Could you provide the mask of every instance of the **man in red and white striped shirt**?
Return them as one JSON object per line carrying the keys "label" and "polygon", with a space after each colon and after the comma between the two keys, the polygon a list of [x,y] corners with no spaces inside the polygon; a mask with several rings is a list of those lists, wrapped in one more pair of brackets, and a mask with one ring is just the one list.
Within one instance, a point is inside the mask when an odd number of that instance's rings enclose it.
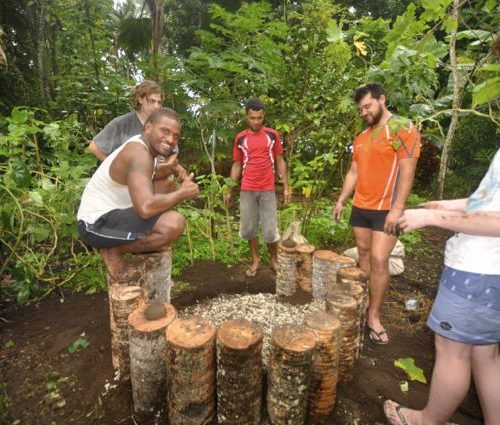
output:
{"label": "man in red and white striped shirt", "polygon": [[[240,208],[241,214],[240,235],[243,239],[248,240],[252,258],[252,262],[246,271],[248,277],[254,277],[260,266],[260,258],[258,250],[258,236],[259,224],[261,225],[263,241],[267,244],[270,254],[271,268],[275,271],[277,262],[277,243],[280,237],[277,220],[277,208],[275,192],[275,179],[277,171],[283,182],[285,204],[289,202],[291,194],[288,184],[286,163],[283,158],[283,150],[278,131],[263,126],[265,114],[263,103],[257,98],[252,98],[247,102],[246,113],[248,128],[238,133],[234,140],[233,155],[233,162],[229,176],[237,183],[241,177]],[[232,191],[230,187],[224,197],[225,205],[230,206],[232,199]]]}

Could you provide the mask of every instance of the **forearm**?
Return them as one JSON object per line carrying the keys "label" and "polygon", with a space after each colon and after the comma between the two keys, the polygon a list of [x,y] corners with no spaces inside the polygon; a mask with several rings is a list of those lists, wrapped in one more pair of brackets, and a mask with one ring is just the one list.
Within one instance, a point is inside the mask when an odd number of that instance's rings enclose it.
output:
{"label": "forearm", "polygon": [[449,230],[474,235],[500,237],[500,212],[494,212],[486,211],[469,213],[449,210],[425,210],[428,215],[425,221],[428,226],[438,227]]}
{"label": "forearm", "polygon": [[286,163],[283,158],[277,158],[276,166],[278,172],[281,177],[284,189],[288,188],[287,168]]}
{"label": "forearm", "polygon": [[339,203],[344,204],[345,202],[351,195],[354,191],[356,185],[357,179],[357,172],[351,168],[350,170],[345,177],[341,193],[340,194],[337,201]]}
{"label": "forearm", "polygon": [[454,211],[465,211],[468,199],[469,198],[461,198],[463,199],[431,201],[421,204],[421,208],[422,207],[429,209],[438,209]]}
{"label": "forearm", "polygon": [[233,162],[230,173],[230,178],[236,182],[238,184],[241,177],[241,175],[242,167],[240,162]]}
{"label": "forearm", "polygon": [[133,203],[133,207],[141,218],[146,219],[150,218],[169,210],[181,202],[186,199],[181,188],[169,193],[156,193],[140,204]]}

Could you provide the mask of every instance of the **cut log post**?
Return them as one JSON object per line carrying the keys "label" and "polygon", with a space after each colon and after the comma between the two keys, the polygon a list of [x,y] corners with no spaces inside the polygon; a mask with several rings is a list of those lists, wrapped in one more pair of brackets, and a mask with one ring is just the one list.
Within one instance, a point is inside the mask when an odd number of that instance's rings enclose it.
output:
{"label": "cut log post", "polygon": [[354,267],[356,263],[355,260],[349,257],[337,254],[336,255],[333,261],[334,262],[330,276],[328,289],[327,290],[327,294],[331,293],[336,291],[335,287],[338,283],[337,275],[339,270],[345,268],[350,267]]}
{"label": "cut log post", "polygon": [[316,342],[313,332],[305,326],[287,325],[273,329],[272,333],[268,375],[267,402],[267,409],[272,425],[303,425],[306,417],[307,400],[312,371],[312,357]]}
{"label": "cut log post", "polygon": [[335,313],[341,323],[342,331],[342,340],[339,353],[339,382],[344,383],[350,381],[352,378],[355,360],[359,342],[358,340],[359,318],[359,305],[355,299],[351,296],[337,293],[331,293],[326,300],[326,311],[329,313]]}
{"label": "cut log post", "polygon": [[261,419],[263,388],[262,348],[263,336],[261,331],[249,321],[241,319],[227,321],[219,327],[217,334],[217,406],[218,425],[260,425]]}
{"label": "cut log post", "polygon": [[165,361],[166,351],[166,344],[165,331],[174,320],[176,316],[176,310],[172,305],[159,303],[146,304],[144,303],[131,313],[129,317],[130,369],[134,410],[137,414],[152,414],[165,397],[166,383]]}
{"label": "cut log post", "polygon": [[167,400],[169,421],[169,425],[203,425],[213,423],[216,417],[216,366],[215,343],[216,328],[209,320],[194,316],[184,319],[178,319],[168,327],[166,335],[167,343]]}
{"label": "cut log post", "polygon": [[335,276],[335,260],[339,255],[332,251],[328,250],[319,250],[314,252],[313,256],[312,279],[312,295],[314,299],[324,300],[326,297],[328,289],[331,285],[330,283]]}
{"label": "cut log post", "polygon": [[142,289],[138,286],[113,285],[108,289],[110,313],[111,345],[112,363],[115,371],[119,371],[120,380],[128,380],[130,377],[130,358],[129,351],[128,320],[129,314],[137,308],[142,300]]}
{"label": "cut log post", "polygon": [[311,384],[308,398],[307,419],[306,423],[311,424],[324,424],[334,408],[336,399],[336,390],[338,378],[338,363],[339,347],[341,340],[341,327],[340,322],[334,315],[323,312],[314,312],[305,317],[304,322],[307,327],[311,329],[316,339],[316,347],[313,359],[313,371]]}
{"label": "cut log post", "polygon": [[296,290],[296,263],[295,246],[291,247],[288,247],[283,244],[278,244],[278,251],[277,265],[276,278],[276,295],[289,296],[294,294]]}
{"label": "cut log post", "polygon": [[171,277],[172,265],[172,252],[170,248],[163,251],[154,253],[142,254],[141,255],[145,256],[145,267],[143,275],[141,277],[141,285],[143,289],[145,299],[149,302],[155,302],[170,303],[170,297],[171,289],[173,285]]}
{"label": "cut log post", "polygon": [[313,245],[308,244],[299,245],[296,249],[296,257],[297,261],[296,266],[297,272],[296,281],[296,285],[304,291],[310,293],[312,292],[312,269],[313,255],[315,248]]}
{"label": "cut log post", "polygon": [[360,352],[362,351],[364,344],[364,331],[366,324],[366,311],[368,307],[369,295],[369,287],[368,283],[369,275],[361,269],[356,267],[348,267],[339,270],[337,276],[338,286],[344,290],[350,293],[351,296],[355,297],[360,307],[359,328],[359,332],[358,336],[359,342],[356,358],[359,358]]}

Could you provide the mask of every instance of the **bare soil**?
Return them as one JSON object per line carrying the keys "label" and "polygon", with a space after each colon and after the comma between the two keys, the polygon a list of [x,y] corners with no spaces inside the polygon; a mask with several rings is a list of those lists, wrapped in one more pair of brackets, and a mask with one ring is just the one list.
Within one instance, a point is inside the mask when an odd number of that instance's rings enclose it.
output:
{"label": "bare soil", "polygon": [[[142,424],[165,423],[163,415],[148,419],[134,417],[130,385],[115,381],[111,361],[109,319],[107,292],[90,295],[65,291],[50,296],[37,304],[22,308],[4,304],[0,319],[0,423],[37,425],[52,424]],[[430,385],[409,381],[408,393],[403,393],[399,384],[407,379],[405,372],[394,367],[394,359],[412,357],[430,382],[434,354],[433,335],[424,324],[436,290],[442,265],[442,254],[447,234],[436,230],[424,231],[422,243],[406,256],[404,274],[392,279],[391,288],[384,306],[384,321],[391,340],[388,346],[375,345],[366,338],[361,358],[357,361],[353,381],[339,387],[337,405],[329,424],[346,425],[385,424],[382,406],[384,399],[391,398],[407,406],[421,409],[426,401]],[[274,292],[273,275],[265,267],[253,278],[245,278],[243,266],[229,267],[217,262],[199,262],[187,270],[176,282],[177,293],[172,301],[177,310],[220,294]],[[478,425],[483,423],[475,392],[473,387],[452,420],[459,425]],[[90,345],[72,354],[67,349],[82,336],[83,332]],[[409,298],[418,298],[420,307],[414,312],[404,310],[404,301]],[[297,294],[290,302],[305,302],[306,294]]]}

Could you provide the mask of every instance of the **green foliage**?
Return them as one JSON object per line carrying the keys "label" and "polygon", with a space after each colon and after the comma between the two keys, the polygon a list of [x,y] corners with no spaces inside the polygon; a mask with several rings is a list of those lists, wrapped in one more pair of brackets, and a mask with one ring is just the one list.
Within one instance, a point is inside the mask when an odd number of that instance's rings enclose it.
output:
{"label": "green foliage", "polygon": [[402,358],[394,361],[394,366],[403,369],[407,373],[409,380],[417,381],[423,383],[427,383],[423,370],[421,368],[417,367],[413,358]]}
{"label": "green foliage", "polygon": [[87,348],[90,344],[87,337],[86,338],[85,332],[83,332],[78,339],[74,341],[68,349],[69,353],[73,354],[81,349],[83,349]]}

